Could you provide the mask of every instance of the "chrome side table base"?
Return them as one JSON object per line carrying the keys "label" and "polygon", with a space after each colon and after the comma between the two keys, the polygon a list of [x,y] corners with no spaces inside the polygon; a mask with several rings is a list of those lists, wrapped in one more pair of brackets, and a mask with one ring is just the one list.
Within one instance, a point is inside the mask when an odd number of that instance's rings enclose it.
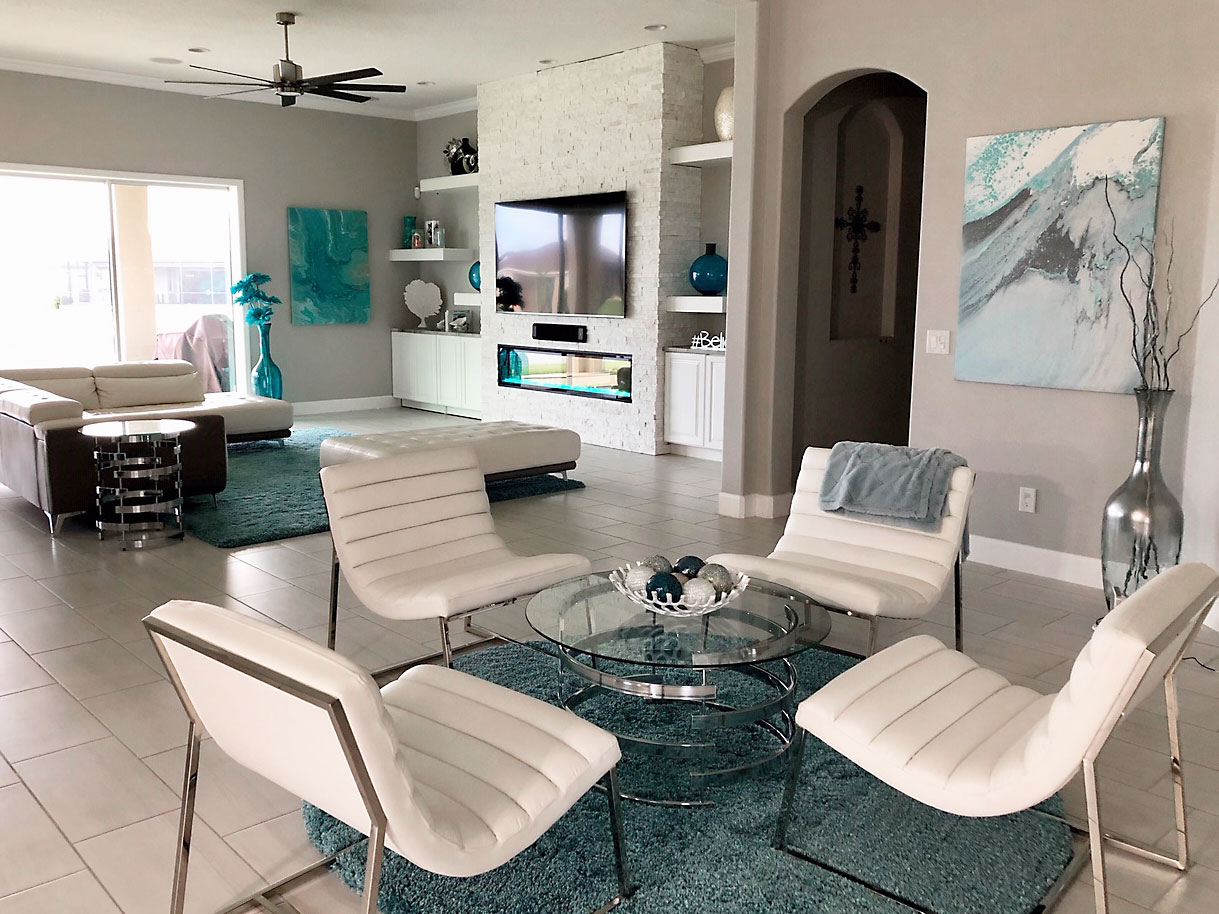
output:
{"label": "chrome side table base", "polygon": [[[619,732],[614,733],[626,752],[683,762],[692,796],[662,796],[624,789],[621,798],[650,805],[678,807],[714,807],[714,800],[697,796],[703,788],[780,767],[797,734],[793,711],[798,677],[794,665],[786,658],[779,660],[782,676],[756,663],[711,670],[696,667],[686,670],[702,681],[686,684],[669,683],[653,672],[621,677],[588,664],[578,652],[566,647],[559,648],[560,672],[573,675],[576,688],[559,688],[558,701],[572,712],[589,700],[609,693],[647,701],[690,703],[689,736],[681,739],[652,739]],[[747,760],[734,759],[735,764],[723,765],[710,732],[727,727],[756,727],[769,745]],[[766,686],[770,694],[758,704],[740,707],[719,700],[720,685],[714,680],[734,675],[751,677]]]}

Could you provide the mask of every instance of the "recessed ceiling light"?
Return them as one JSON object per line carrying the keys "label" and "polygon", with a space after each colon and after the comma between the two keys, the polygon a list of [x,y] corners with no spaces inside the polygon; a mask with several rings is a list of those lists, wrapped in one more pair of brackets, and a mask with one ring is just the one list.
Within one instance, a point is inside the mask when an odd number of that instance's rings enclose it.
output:
{"label": "recessed ceiling light", "polygon": [[153,63],[169,65],[174,65],[182,63],[180,59],[169,57],[152,57],[148,59]]}
{"label": "recessed ceiling light", "polygon": [[663,31],[667,29],[667,25],[659,23],[657,24],[651,24],[644,26],[644,30],[656,32]]}
{"label": "recessed ceiling light", "polygon": [[191,47],[187,48],[187,52],[198,54],[209,53],[211,49],[204,47]]}
{"label": "recessed ceiling light", "polygon": [[432,86],[436,85],[436,82],[431,80],[421,80],[416,83],[416,85],[421,86]]}
{"label": "recessed ceiling light", "polygon": [[538,63],[545,66],[554,65],[557,61],[554,59],[547,58],[545,59],[539,59]]}

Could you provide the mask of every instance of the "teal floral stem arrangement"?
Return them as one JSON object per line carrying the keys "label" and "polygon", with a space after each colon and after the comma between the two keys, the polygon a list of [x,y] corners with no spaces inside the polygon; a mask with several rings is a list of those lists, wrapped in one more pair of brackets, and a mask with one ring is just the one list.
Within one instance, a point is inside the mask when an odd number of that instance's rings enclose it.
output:
{"label": "teal floral stem arrangement", "polygon": [[252,391],[255,395],[278,399],[283,399],[282,373],[272,359],[270,349],[270,328],[275,304],[282,304],[280,299],[263,291],[261,287],[271,281],[270,275],[256,272],[249,274],[232,286],[230,291],[235,297],[235,303],[244,307],[246,323],[257,328],[260,346],[260,356],[251,373]]}
{"label": "teal floral stem arrangement", "polygon": [[1111,495],[1104,508],[1101,541],[1102,577],[1107,605],[1110,610],[1154,576],[1179,562],[1183,529],[1183,514],[1180,502],[1164,480],[1161,469],[1161,452],[1165,414],[1174,392],[1170,378],[1171,363],[1180,352],[1184,341],[1195,328],[1200,314],[1219,289],[1219,279],[1197,305],[1184,329],[1173,335],[1174,295],[1172,272],[1174,249],[1171,234],[1166,245],[1166,263],[1160,276],[1155,250],[1139,238],[1128,244],[1119,236],[1117,215],[1111,202],[1106,178],[1105,199],[1112,221],[1112,237],[1125,258],[1118,283],[1131,325],[1131,353],[1140,379],[1133,391],[1139,411],[1134,465],[1128,478]]}

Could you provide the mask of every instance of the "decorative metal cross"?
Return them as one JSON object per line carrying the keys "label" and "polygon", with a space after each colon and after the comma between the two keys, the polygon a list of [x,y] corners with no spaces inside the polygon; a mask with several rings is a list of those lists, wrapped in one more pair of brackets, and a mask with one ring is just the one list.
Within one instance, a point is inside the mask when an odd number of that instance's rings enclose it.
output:
{"label": "decorative metal cross", "polygon": [[846,239],[852,243],[851,251],[852,255],[848,265],[851,274],[850,291],[854,295],[857,291],[858,277],[861,266],[859,256],[861,243],[867,241],[870,233],[878,233],[881,229],[881,224],[877,221],[868,219],[868,210],[863,207],[863,185],[856,185],[855,206],[848,207],[846,217],[835,217],[835,229],[846,229]]}

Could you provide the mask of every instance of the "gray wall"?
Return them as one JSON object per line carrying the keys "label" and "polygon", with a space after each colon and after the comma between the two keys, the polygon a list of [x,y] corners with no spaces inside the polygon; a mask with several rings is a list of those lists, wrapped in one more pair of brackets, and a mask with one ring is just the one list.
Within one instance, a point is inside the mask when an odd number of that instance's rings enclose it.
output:
{"label": "gray wall", "polygon": [[[1160,0],[1152,17],[1129,14],[1143,7],[1130,2],[1036,0],[997,7],[956,0],[910,4],[894,0],[860,0],[848,8],[791,0],[758,3],[756,121],[758,141],[750,173],[735,176],[752,182],[752,238],[746,308],[729,316],[729,337],[747,337],[747,347],[729,353],[729,377],[744,381],[739,410],[729,400],[729,440],[725,455],[724,492],[774,494],[789,491],[794,323],[793,259],[798,255],[802,115],[826,92],[853,74],[886,69],[911,79],[928,92],[928,124],[916,340],[923,341],[926,329],[956,329],[965,138],[1027,128],[1161,115],[1167,118],[1160,210],[1161,228],[1174,222],[1178,242],[1177,287],[1196,301],[1201,254],[1206,248],[1205,198],[1211,178],[1219,64],[1210,45],[1219,21],[1219,7],[1190,0]],[[1130,468],[1136,411],[1130,396],[965,383],[954,380],[952,356],[927,356],[919,345],[915,360],[911,443],[949,447],[965,455],[980,474],[972,521],[975,534],[1084,555],[1098,555],[1101,505]],[[1187,393],[1182,391],[1167,422],[1166,471],[1171,484],[1180,488]],[[1037,514],[1016,512],[1017,488],[1025,484],[1040,489]],[[1188,387],[1188,362],[1175,375],[1178,388]]]}
{"label": "gray wall", "polygon": [[194,96],[0,71],[0,162],[237,179],[244,180],[247,268],[272,274],[270,292],[289,301],[286,211],[289,206],[363,209],[368,211],[372,304],[372,322],[362,325],[292,326],[286,303],[275,315],[272,335],[273,353],[284,374],[285,397],[293,402],[389,395],[391,385],[389,332],[401,312],[401,285],[386,252],[400,243],[401,216],[412,211],[416,166],[415,124],[404,121],[312,111],[307,100],[290,109],[232,100],[206,100]]}

